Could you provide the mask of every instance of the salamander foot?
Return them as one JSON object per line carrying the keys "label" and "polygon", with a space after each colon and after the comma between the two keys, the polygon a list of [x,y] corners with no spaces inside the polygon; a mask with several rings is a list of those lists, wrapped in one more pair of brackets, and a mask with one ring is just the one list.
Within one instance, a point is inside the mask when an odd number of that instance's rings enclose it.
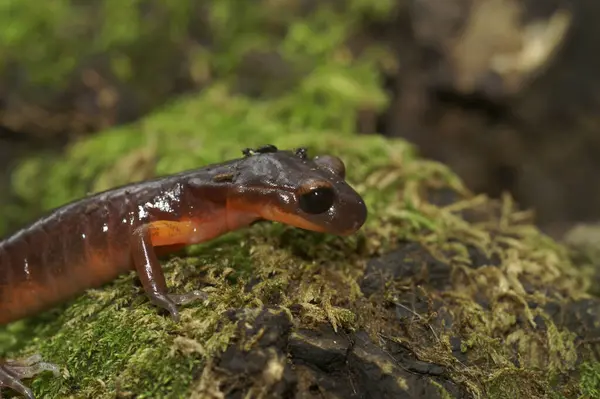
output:
{"label": "salamander foot", "polygon": [[179,311],[176,305],[182,305],[198,300],[202,300],[206,299],[208,295],[204,292],[199,290],[194,291],[182,294],[167,294],[168,301],[163,306],[168,310],[173,321],[178,322],[180,321]]}
{"label": "salamander foot", "polygon": [[207,294],[201,291],[197,290],[188,293],[180,294],[163,294],[156,292],[149,296],[152,303],[159,307],[168,311],[172,320],[176,323],[180,321],[180,316],[178,306],[197,300],[207,298]]}
{"label": "salamander foot", "polygon": [[38,353],[27,358],[16,360],[8,360],[0,364],[0,398],[2,397],[1,392],[2,388],[6,387],[11,389],[29,399],[35,399],[32,391],[23,384],[20,380],[31,378],[45,371],[52,371],[55,376],[60,376],[58,367],[51,363],[44,362]]}
{"label": "salamander foot", "polygon": [[208,298],[208,295],[204,292],[200,290],[197,290],[182,294],[168,294],[169,298],[177,305],[182,305],[198,300],[204,300]]}

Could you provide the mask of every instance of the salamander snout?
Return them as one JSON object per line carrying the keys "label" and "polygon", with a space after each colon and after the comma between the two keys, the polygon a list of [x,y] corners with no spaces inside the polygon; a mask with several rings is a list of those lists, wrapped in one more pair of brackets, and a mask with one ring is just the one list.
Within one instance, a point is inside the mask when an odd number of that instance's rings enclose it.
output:
{"label": "salamander snout", "polygon": [[325,213],[308,218],[313,220],[314,223],[320,226],[327,232],[344,236],[352,234],[361,228],[366,221],[368,213],[366,205],[363,199],[354,189],[344,182],[336,184],[333,190],[334,197],[334,201]]}
{"label": "salamander snout", "polygon": [[320,172],[317,177],[304,180],[296,192],[299,211],[307,222],[314,224],[312,229],[342,235],[349,235],[359,230],[366,221],[368,212],[365,202],[359,194],[345,181],[346,169],[342,160],[337,157],[329,155],[321,155],[312,159]]}
{"label": "salamander snout", "polygon": [[332,225],[333,228],[331,232],[339,234],[344,236],[353,234],[361,228],[365,222],[367,217],[367,209],[363,201],[361,199],[360,203],[355,204],[355,205],[351,211],[345,213],[341,213],[339,219],[336,224]]}
{"label": "salamander snout", "polygon": [[345,236],[354,233],[362,227],[366,220],[368,212],[365,202],[357,192],[341,178],[332,178],[316,175],[302,181],[292,192],[280,191],[277,195],[277,201],[270,202],[270,206],[263,208],[263,216],[269,219],[279,221],[291,225],[309,230]]}
{"label": "salamander snout", "polygon": [[267,205],[260,208],[260,215],[266,219],[283,223],[308,230],[344,236],[352,234],[361,228],[367,219],[367,208],[363,198],[344,182],[337,182],[334,186],[320,180],[317,185],[307,189],[305,184],[293,193],[282,191]]}

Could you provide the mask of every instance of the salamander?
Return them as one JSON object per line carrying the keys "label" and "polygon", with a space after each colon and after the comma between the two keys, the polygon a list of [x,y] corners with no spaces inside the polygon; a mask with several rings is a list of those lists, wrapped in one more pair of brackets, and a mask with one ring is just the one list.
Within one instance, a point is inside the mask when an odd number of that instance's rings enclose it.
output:
{"label": "salamander", "polygon": [[[179,321],[179,306],[205,296],[201,290],[179,294],[169,292],[159,260],[161,256],[189,245],[201,243],[260,221],[280,222],[301,229],[343,236],[353,234],[363,226],[367,217],[367,208],[362,198],[345,180],[345,164],[337,157],[328,154],[309,158],[306,148],[280,150],[271,144],[255,149],[245,149],[240,158],[146,181],[133,183],[89,196],[58,208],[0,242],[0,326],[37,314],[72,298],[89,289],[102,286],[122,274],[135,271],[150,303],[166,311],[175,322]],[[48,369],[57,373],[58,367],[34,354],[32,358],[0,362],[0,388],[7,387],[28,398],[34,398],[32,392],[22,381]]]}

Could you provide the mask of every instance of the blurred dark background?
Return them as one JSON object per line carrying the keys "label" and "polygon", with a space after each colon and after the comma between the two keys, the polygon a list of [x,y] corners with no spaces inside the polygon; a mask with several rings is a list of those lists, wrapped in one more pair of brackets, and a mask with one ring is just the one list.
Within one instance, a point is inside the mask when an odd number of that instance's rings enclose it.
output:
{"label": "blurred dark background", "polygon": [[[286,55],[291,37],[302,37],[302,29],[289,30],[290,21],[307,20],[305,29],[318,28],[334,37],[344,25],[344,46],[335,56],[353,58],[356,54],[377,53],[379,79],[388,99],[384,107],[362,101],[356,123],[356,132],[404,138],[416,144],[424,155],[447,163],[463,178],[472,190],[496,196],[508,190],[523,207],[535,209],[539,226],[556,237],[578,222],[594,222],[600,218],[600,187],[597,176],[600,169],[600,107],[600,23],[600,3],[594,0],[368,0],[214,0],[205,2],[153,0],[124,2],[60,0],[49,2],[24,0],[0,5],[0,205],[10,213],[12,168],[25,156],[61,150],[66,144],[110,127],[134,121],[177,97],[200,90],[215,81],[227,81],[236,91],[257,99],[293,90],[298,77],[319,65]],[[313,41],[304,44],[308,54],[320,43]]]}

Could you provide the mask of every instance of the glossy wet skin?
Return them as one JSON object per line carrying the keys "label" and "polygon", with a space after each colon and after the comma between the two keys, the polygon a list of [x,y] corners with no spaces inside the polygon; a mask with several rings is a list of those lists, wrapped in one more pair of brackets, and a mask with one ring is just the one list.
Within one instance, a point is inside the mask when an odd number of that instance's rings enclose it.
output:
{"label": "glossy wet skin", "polygon": [[234,208],[257,214],[264,219],[287,224],[303,229],[340,235],[348,235],[357,231],[366,222],[367,208],[361,196],[345,182],[345,166],[339,158],[327,155],[309,158],[303,148],[295,151],[282,151],[262,153],[248,156],[236,165],[231,189],[228,195],[228,206]]}

